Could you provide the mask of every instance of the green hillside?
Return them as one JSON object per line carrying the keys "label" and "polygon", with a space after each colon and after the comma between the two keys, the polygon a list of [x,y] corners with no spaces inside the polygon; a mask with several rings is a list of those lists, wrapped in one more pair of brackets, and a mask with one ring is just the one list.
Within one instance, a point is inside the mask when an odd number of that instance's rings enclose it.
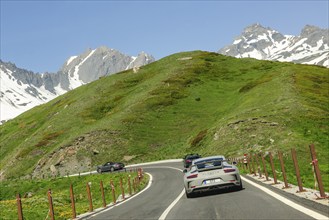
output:
{"label": "green hillside", "polygon": [[[33,173],[33,176],[50,175],[50,168],[52,164],[61,175],[94,169],[95,165],[111,160],[119,160],[129,164],[138,162],[172,158],[180,158],[186,153],[197,152],[203,155],[222,154],[229,156],[242,155],[246,151],[288,150],[294,146],[300,152],[308,152],[308,145],[314,142],[319,159],[328,163],[329,81],[328,69],[323,67],[247,59],[237,59],[203,51],[194,51],[175,54],[143,67],[135,73],[131,70],[100,79],[69,92],[44,105],[38,106],[1,126],[1,168],[2,178],[23,177]],[[328,168],[321,168],[326,178],[329,174]]]}

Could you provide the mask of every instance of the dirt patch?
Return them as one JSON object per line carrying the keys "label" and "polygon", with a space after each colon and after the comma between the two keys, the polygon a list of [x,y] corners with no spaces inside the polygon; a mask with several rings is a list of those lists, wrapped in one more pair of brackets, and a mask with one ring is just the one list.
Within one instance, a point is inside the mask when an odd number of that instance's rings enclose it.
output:
{"label": "dirt patch", "polygon": [[[66,145],[39,160],[33,172],[32,176],[38,178],[42,177],[55,176],[64,176],[70,174],[89,171],[94,170],[92,158],[98,155],[103,150],[102,147],[106,146],[119,145],[114,138],[111,138],[111,136],[116,136],[117,131],[104,130],[100,130],[84,134],[83,136],[80,136],[73,140],[71,144]],[[127,156],[125,160],[128,161],[134,158],[136,156]]]}
{"label": "dirt patch", "polygon": [[191,60],[193,58],[191,57],[185,57],[181,58],[176,59],[180,61],[187,60]]}
{"label": "dirt patch", "polygon": [[127,155],[123,157],[123,160],[127,162],[135,158],[136,157],[138,157],[136,155],[128,156]]}

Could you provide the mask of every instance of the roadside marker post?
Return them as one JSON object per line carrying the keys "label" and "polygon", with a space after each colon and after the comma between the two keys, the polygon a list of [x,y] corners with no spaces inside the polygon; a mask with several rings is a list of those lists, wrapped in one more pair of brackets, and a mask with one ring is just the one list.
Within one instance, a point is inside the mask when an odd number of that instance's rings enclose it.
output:
{"label": "roadside marker post", "polygon": [[17,202],[18,214],[18,218],[19,220],[23,220],[24,216],[23,218],[23,214],[22,207],[21,198],[20,194],[17,194],[16,197]]}
{"label": "roadside marker post", "polygon": [[103,183],[104,182],[100,181],[100,187],[102,196],[103,206],[104,207],[106,207],[106,203],[104,191]]}
{"label": "roadside marker post", "polygon": [[255,175],[253,176],[257,176],[255,165],[254,158],[252,154],[251,153],[251,157],[252,169],[252,173]]}
{"label": "roadside marker post", "polygon": [[125,194],[124,190],[123,185],[122,177],[120,177],[120,187],[122,195],[122,200],[125,200]]}
{"label": "roadside marker post", "polygon": [[264,161],[264,156],[262,153],[261,156],[263,166],[264,174],[265,172],[266,181],[269,181],[268,173],[266,168],[265,159]]}
{"label": "roadside marker post", "polygon": [[244,171],[246,171],[248,167],[248,161],[249,163],[248,159],[247,154],[244,154],[243,157],[243,159],[240,159],[240,161],[242,164]]}
{"label": "roadside marker post", "polygon": [[91,197],[90,183],[87,183],[86,185],[88,198],[89,204],[89,211],[92,212],[93,211],[92,196]]}
{"label": "roadside marker post", "polygon": [[254,154],[255,159],[257,168],[258,169],[259,177],[260,178],[262,178],[262,173],[260,167],[260,165],[258,159],[258,155],[256,154]]}
{"label": "roadside marker post", "polygon": [[133,185],[134,193],[136,193],[136,179],[133,179]]}
{"label": "roadside marker post", "polygon": [[249,169],[249,173],[252,174],[251,163],[250,165],[251,159],[250,161],[250,156],[247,156],[247,165]]}
{"label": "roadside marker post", "polygon": [[112,180],[110,180],[110,184],[112,189],[112,194],[113,204],[116,204],[115,187]]}
{"label": "roadside marker post", "polygon": [[130,176],[129,174],[128,179],[128,186],[130,197],[132,194],[131,181]]}
{"label": "roadside marker post", "polygon": [[49,208],[50,219],[53,220],[55,220],[53,205],[51,190],[50,188],[47,193],[48,196]]}
{"label": "roadside marker post", "polygon": [[73,185],[71,183],[70,188],[70,196],[71,200],[72,214],[72,218],[75,219],[76,217],[75,201],[74,196]]}
{"label": "roadside marker post", "polygon": [[292,148],[291,151],[291,153],[293,161],[296,174],[297,181],[298,183],[299,191],[296,192],[303,192],[307,191],[303,189],[302,183],[300,175],[300,172],[298,164],[296,152],[295,148]]}
{"label": "roadside marker post", "polygon": [[272,154],[273,153],[269,152],[269,155],[271,167],[274,181],[274,184],[278,184],[277,179],[276,172],[274,166]]}
{"label": "roadside marker post", "polygon": [[287,180],[286,174],[284,166],[283,156],[281,151],[279,151],[278,154],[280,162],[282,174],[283,174],[284,184],[284,185],[283,189],[288,188],[289,188],[289,186]]}
{"label": "roadside marker post", "polygon": [[322,178],[320,172],[320,170],[318,165],[318,161],[316,157],[315,147],[314,144],[313,144],[309,145],[309,146],[311,154],[312,164],[314,168],[314,170],[318,184],[318,186],[320,193],[320,197],[317,199],[324,199],[329,197],[325,194],[325,193],[323,185]]}

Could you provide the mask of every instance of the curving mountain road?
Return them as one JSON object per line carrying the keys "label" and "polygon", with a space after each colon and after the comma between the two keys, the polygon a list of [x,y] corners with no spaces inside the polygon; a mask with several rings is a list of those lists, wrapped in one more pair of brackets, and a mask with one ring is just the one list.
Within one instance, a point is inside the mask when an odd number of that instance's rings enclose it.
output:
{"label": "curving mountain road", "polygon": [[[195,197],[196,198],[187,199],[183,190],[183,182],[182,163],[172,163],[143,166],[144,171],[152,175],[152,183],[150,187],[142,193],[120,204],[93,215],[88,219],[186,219],[314,219],[328,219],[328,213],[319,211],[313,212],[310,207],[305,209],[297,204],[295,208],[287,205],[283,202],[266,193],[244,178],[244,189],[240,191],[227,190],[222,192],[210,193]],[[304,206],[306,204],[299,204]]]}

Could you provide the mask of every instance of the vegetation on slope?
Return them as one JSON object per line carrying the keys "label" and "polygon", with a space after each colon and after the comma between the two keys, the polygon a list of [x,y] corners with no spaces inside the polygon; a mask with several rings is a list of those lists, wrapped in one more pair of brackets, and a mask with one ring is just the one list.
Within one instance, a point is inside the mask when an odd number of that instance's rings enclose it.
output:
{"label": "vegetation on slope", "polygon": [[[139,184],[133,182],[137,176],[137,172],[117,172],[115,173],[105,173],[94,175],[90,175],[71,177],[64,177],[53,179],[47,179],[8,181],[4,181],[0,182],[0,207],[1,211],[0,220],[11,219],[17,219],[17,206],[16,195],[19,193],[21,197],[22,210],[24,219],[50,219],[49,214],[49,202],[47,193],[50,188],[51,192],[55,219],[72,219],[72,207],[70,193],[70,186],[72,185],[75,201],[76,216],[89,212],[89,203],[87,189],[87,184],[89,185],[92,199],[92,204],[93,210],[103,207],[102,190],[101,192],[100,184],[102,181],[106,205],[113,204],[113,195],[117,201],[122,199],[122,192],[120,184],[121,179],[125,197],[133,196],[128,193],[135,194],[146,186],[149,180],[148,174],[141,180]],[[114,196],[110,182],[112,181],[115,191]]]}
{"label": "vegetation on slope", "polygon": [[[328,69],[323,67],[247,59],[237,59],[203,51],[196,51],[175,54],[143,67],[136,74],[131,70],[103,78],[67,93],[44,105],[38,106],[1,126],[1,156],[0,154],[2,178],[13,178],[30,174],[35,176],[49,175],[52,164],[61,175],[65,174],[94,169],[96,165],[109,160],[118,160],[130,163],[171,158],[180,158],[186,153],[197,152],[203,155],[222,154],[229,156],[241,155],[245,152],[255,152],[281,149],[287,152],[292,147],[297,148],[297,153],[308,153],[308,144],[315,143],[319,159],[327,164],[328,154],[328,104],[329,78]],[[322,169],[327,187],[329,170],[326,165]],[[302,163],[310,163],[310,158]]]}

